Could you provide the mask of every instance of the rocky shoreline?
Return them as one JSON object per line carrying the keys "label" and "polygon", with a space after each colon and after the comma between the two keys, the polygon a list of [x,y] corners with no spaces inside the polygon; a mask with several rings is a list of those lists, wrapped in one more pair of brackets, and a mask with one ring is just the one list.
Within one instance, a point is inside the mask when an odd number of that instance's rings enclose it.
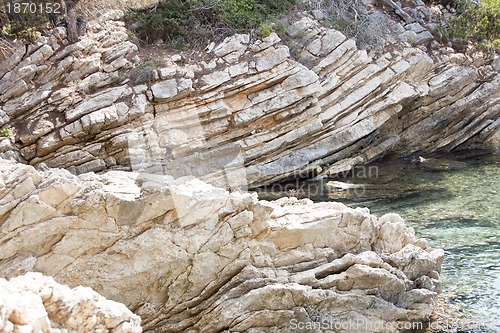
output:
{"label": "rocky shoreline", "polygon": [[[2,202],[2,219],[0,245],[0,275],[9,278],[36,270],[74,288],[80,285],[90,287],[105,297],[122,303],[142,318],[142,328],[159,332],[218,332],[226,330],[234,332],[294,332],[294,325],[312,325],[319,320],[314,313],[333,320],[332,325],[345,325],[356,322],[385,328],[379,332],[392,332],[404,322],[428,321],[432,312],[432,301],[440,290],[439,273],[444,251],[430,249],[425,240],[415,238],[413,229],[407,227],[397,214],[388,214],[378,219],[363,208],[351,209],[339,203],[319,203],[293,198],[284,198],[274,202],[260,201],[253,194],[227,191],[193,179],[173,179],[167,176],[112,171],[101,175],[89,174],[75,176],[60,168],[37,172],[33,167],[1,160]],[[363,326],[349,331],[356,332],[367,331]]]}
{"label": "rocky shoreline", "polygon": [[326,18],[316,11],[298,14],[287,28],[287,35],[300,44],[292,50],[275,32],[260,40],[240,33],[187,56],[181,52],[147,60],[125,27],[122,11],[111,11],[87,24],[85,33],[77,43],[69,43],[65,28],[59,27],[30,45],[23,45],[0,64],[0,127],[7,134],[0,138],[0,331],[5,332],[146,332],[396,332],[407,324],[428,322],[439,291],[443,250],[432,249],[395,213],[376,218],[367,208],[348,208],[344,204],[286,197],[270,202],[244,190],[293,178],[328,177],[392,154],[443,152],[475,147],[497,152],[500,146],[500,59],[487,53],[464,54],[433,39],[432,24],[438,9],[445,16],[445,8],[429,9],[419,0],[409,7],[396,8],[396,18],[367,0],[373,15],[382,15],[388,24],[384,52],[360,50],[354,40],[322,23]]}

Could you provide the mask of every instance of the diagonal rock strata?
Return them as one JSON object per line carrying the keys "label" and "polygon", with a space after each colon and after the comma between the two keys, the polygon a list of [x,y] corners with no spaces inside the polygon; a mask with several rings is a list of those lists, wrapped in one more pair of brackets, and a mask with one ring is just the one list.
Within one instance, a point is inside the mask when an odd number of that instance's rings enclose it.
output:
{"label": "diagonal rock strata", "polygon": [[[307,37],[302,48],[295,51],[295,60],[277,35],[273,33],[262,40],[252,41],[248,35],[234,35],[205,53],[196,54],[202,61],[177,61],[174,56],[149,60],[141,59],[137,46],[130,42],[122,20],[123,13],[115,11],[91,22],[80,42],[68,45],[65,28],[56,28],[52,35],[42,38],[26,50],[20,50],[0,66],[0,126],[14,128],[14,143],[0,147],[1,156],[37,166],[44,163],[50,167],[67,169],[76,174],[109,170],[122,170],[166,174],[175,176],[194,175],[210,183],[233,188],[271,184],[290,177],[313,175],[325,176],[349,170],[354,166],[372,161],[388,154],[426,153],[471,148],[498,150],[500,105],[498,61],[478,52],[472,58],[432,41],[433,48],[424,39],[412,46],[404,41],[405,33],[430,35],[429,31],[418,23],[403,25],[379,11],[388,23],[386,52],[376,53],[358,49],[355,41],[334,30],[323,27],[307,13],[287,28],[291,38]],[[424,5],[417,10],[429,12]]]}

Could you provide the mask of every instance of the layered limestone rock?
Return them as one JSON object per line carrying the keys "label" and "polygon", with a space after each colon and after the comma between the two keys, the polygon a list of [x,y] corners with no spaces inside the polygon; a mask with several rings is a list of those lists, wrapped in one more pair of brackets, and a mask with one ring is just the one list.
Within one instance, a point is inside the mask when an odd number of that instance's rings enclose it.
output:
{"label": "layered limestone rock", "polygon": [[[93,173],[77,176],[60,169],[37,170],[27,165],[0,160],[0,276],[8,278],[30,271],[38,271],[72,287],[81,285],[90,287],[109,299],[123,303],[142,317],[143,329],[161,332],[302,332],[309,326],[314,333],[330,330],[353,332],[395,332],[404,322],[429,320],[433,299],[440,288],[439,275],[444,251],[430,249],[424,239],[416,239],[413,229],[406,227],[399,215],[389,214],[376,219],[366,208],[352,209],[335,202],[313,203],[306,199],[284,198],[274,202],[259,201],[255,194],[225,191],[192,178],[177,178],[141,173],[112,171],[99,175]],[[47,309],[46,299],[56,294],[41,288],[40,296]]]}
{"label": "layered limestone rock", "polygon": [[39,273],[26,273],[25,275],[14,278],[8,281],[0,277],[0,331],[4,333],[36,333],[91,332],[140,333],[142,330],[139,317],[135,315],[123,305],[113,301],[107,300],[89,288],[80,286],[73,289],[55,282],[53,278],[44,276]]}
{"label": "layered limestone rock", "polygon": [[[377,12],[391,24],[385,53],[377,54],[358,49],[355,42],[337,31],[323,27],[315,18],[305,15],[288,27],[288,34],[303,44],[291,58],[289,49],[274,32],[262,40],[253,40],[247,35],[233,35],[219,45],[209,45],[207,54],[197,54],[195,62],[178,54],[150,59],[140,59],[137,46],[130,41],[119,12],[112,12],[88,24],[87,32],[77,44],[68,45],[64,28],[57,28],[52,35],[18,51],[0,66],[0,126],[14,128],[16,146],[0,155],[37,166],[44,163],[51,167],[63,167],[76,174],[114,169],[164,173],[177,176],[190,174],[220,186],[224,180],[233,188],[269,184],[291,176],[329,175],[347,170],[354,165],[366,163],[389,153],[404,154],[415,152],[449,151],[468,147],[494,149],[500,147],[499,127],[500,101],[498,66],[491,66],[488,59],[477,54],[473,59],[429,39],[430,31],[417,21],[409,23],[391,21],[384,12]],[[420,4],[414,13],[408,7],[404,10],[416,17],[437,15]],[[402,41],[389,36],[399,36]]]}

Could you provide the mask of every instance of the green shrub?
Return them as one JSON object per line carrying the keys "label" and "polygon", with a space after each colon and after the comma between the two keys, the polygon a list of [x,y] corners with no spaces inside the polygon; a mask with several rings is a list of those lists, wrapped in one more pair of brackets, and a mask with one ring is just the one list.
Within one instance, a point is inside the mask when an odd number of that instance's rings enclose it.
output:
{"label": "green shrub", "polygon": [[219,12],[217,14],[218,18],[222,18],[224,22],[228,24],[233,30],[240,31],[247,30],[257,26],[263,21],[263,15],[257,10],[257,6],[254,0],[230,0],[221,2],[220,4],[216,6]]}
{"label": "green shrub", "polygon": [[483,0],[478,7],[469,0],[458,0],[453,3],[458,13],[447,22],[442,22],[441,26],[438,28],[438,32],[445,38],[450,40],[457,39],[463,39],[476,45],[491,48],[500,48],[500,0]]}
{"label": "green shrub", "polygon": [[278,15],[292,9],[298,0],[171,0],[160,3],[156,8],[152,9],[131,12],[127,17],[128,26],[135,31],[136,35],[144,42],[151,43],[161,39],[172,47],[182,48],[204,46],[209,40],[218,41],[236,32],[248,32],[254,28],[260,36],[267,36],[271,31],[268,22]]}
{"label": "green shrub", "polygon": [[3,128],[5,129],[0,129],[0,137],[9,137],[12,133],[12,132],[11,128]]}
{"label": "green shrub", "polygon": [[271,28],[268,24],[262,23],[257,30],[257,37],[262,38],[260,39],[267,37],[271,34]]}

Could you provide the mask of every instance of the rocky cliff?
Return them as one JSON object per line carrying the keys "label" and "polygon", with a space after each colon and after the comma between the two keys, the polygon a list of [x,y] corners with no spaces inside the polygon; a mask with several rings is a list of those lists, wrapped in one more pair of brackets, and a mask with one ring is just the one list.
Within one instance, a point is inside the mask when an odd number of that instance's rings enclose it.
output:
{"label": "rocky cliff", "polygon": [[[424,240],[415,238],[413,229],[407,228],[399,215],[389,214],[377,219],[364,208],[351,209],[337,202],[313,203],[306,199],[284,198],[275,202],[259,201],[253,194],[227,191],[193,179],[115,171],[99,175],[92,173],[76,176],[63,169],[52,169],[40,172],[30,166],[2,160],[0,164],[1,199],[0,204],[0,275],[7,278],[31,271],[38,271],[72,287],[80,285],[88,286],[108,298],[123,303],[141,317],[144,329],[159,332],[305,332],[304,327],[313,327],[314,333],[332,329],[351,332],[393,332],[407,321],[427,321],[432,310],[431,302],[440,290],[439,273],[443,257],[443,250],[431,250]],[[42,290],[40,295],[45,305],[48,293]]]}
{"label": "rocky cliff", "polygon": [[[360,51],[355,42],[339,32],[325,27],[319,14],[302,13],[288,28],[288,35],[303,44],[290,50],[275,33],[261,40],[238,34],[189,57],[177,53],[149,58],[131,41],[118,10],[88,23],[86,32],[76,44],[68,43],[65,28],[59,27],[33,44],[21,47],[0,65],[0,126],[13,132],[10,137],[0,139],[0,157],[12,161],[0,160],[0,276],[10,278],[35,270],[71,287],[88,286],[111,300],[122,302],[143,319],[143,328],[160,332],[270,332],[343,330],[353,332],[395,332],[404,322],[429,320],[432,301],[439,290],[439,272],[444,252],[430,249],[397,215],[372,216],[366,208],[350,209],[341,204],[284,198],[275,202],[259,201],[256,196],[238,189],[272,183],[290,177],[335,174],[391,153],[446,151],[468,147],[499,149],[499,61],[478,55],[473,59],[435,42],[428,29],[416,21],[401,24],[393,17],[384,53]],[[0,323],[5,326],[15,324],[12,308],[0,306]],[[36,317],[33,326],[59,328],[46,307],[48,318]],[[46,293],[34,294],[38,305],[45,306]],[[415,15],[432,15],[420,4]],[[106,329],[117,328],[114,318]],[[184,176],[196,176],[207,182]]]}
{"label": "rocky cliff", "polygon": [[[0,66],[0,126],[15,129],[15,143],[3,142],[0,149],[1,156],[37,166],[44,163],[50,167],[64,168],[76,174],[116,169],[164,173],[176,176],[192,174],[219,186],[225,181],[231,187],[256,186],[276,182],[288,177],[335,174],[391,153],[404,154],[415,152],[449,151],[466,147],[499,149],[499,62],[477,53],[473,59],[437,43],[427,29],[417,22],[403,24],[392,18],[384,53],[373,53],[358,49],[354,40],[320,24],[321,18],[305,14],[288,27],[288,34],[303,44],[291,58],[289,50],[274,33],[262,40],[253,40],[247,35],[234,35],[219,45],[210,44],[205,52],[192,54],[190,58],[177,54],[149,59],[139,56],[138,47],[130,41],[119,12],[110,12],[100,19],[89,22],[86,33],[77,44],[68,45],[65,28],[59,27],[48,37],[42,37],[34,44],[21,48]],[[419,6],[424,15],[434,15],[426,6]]]}

